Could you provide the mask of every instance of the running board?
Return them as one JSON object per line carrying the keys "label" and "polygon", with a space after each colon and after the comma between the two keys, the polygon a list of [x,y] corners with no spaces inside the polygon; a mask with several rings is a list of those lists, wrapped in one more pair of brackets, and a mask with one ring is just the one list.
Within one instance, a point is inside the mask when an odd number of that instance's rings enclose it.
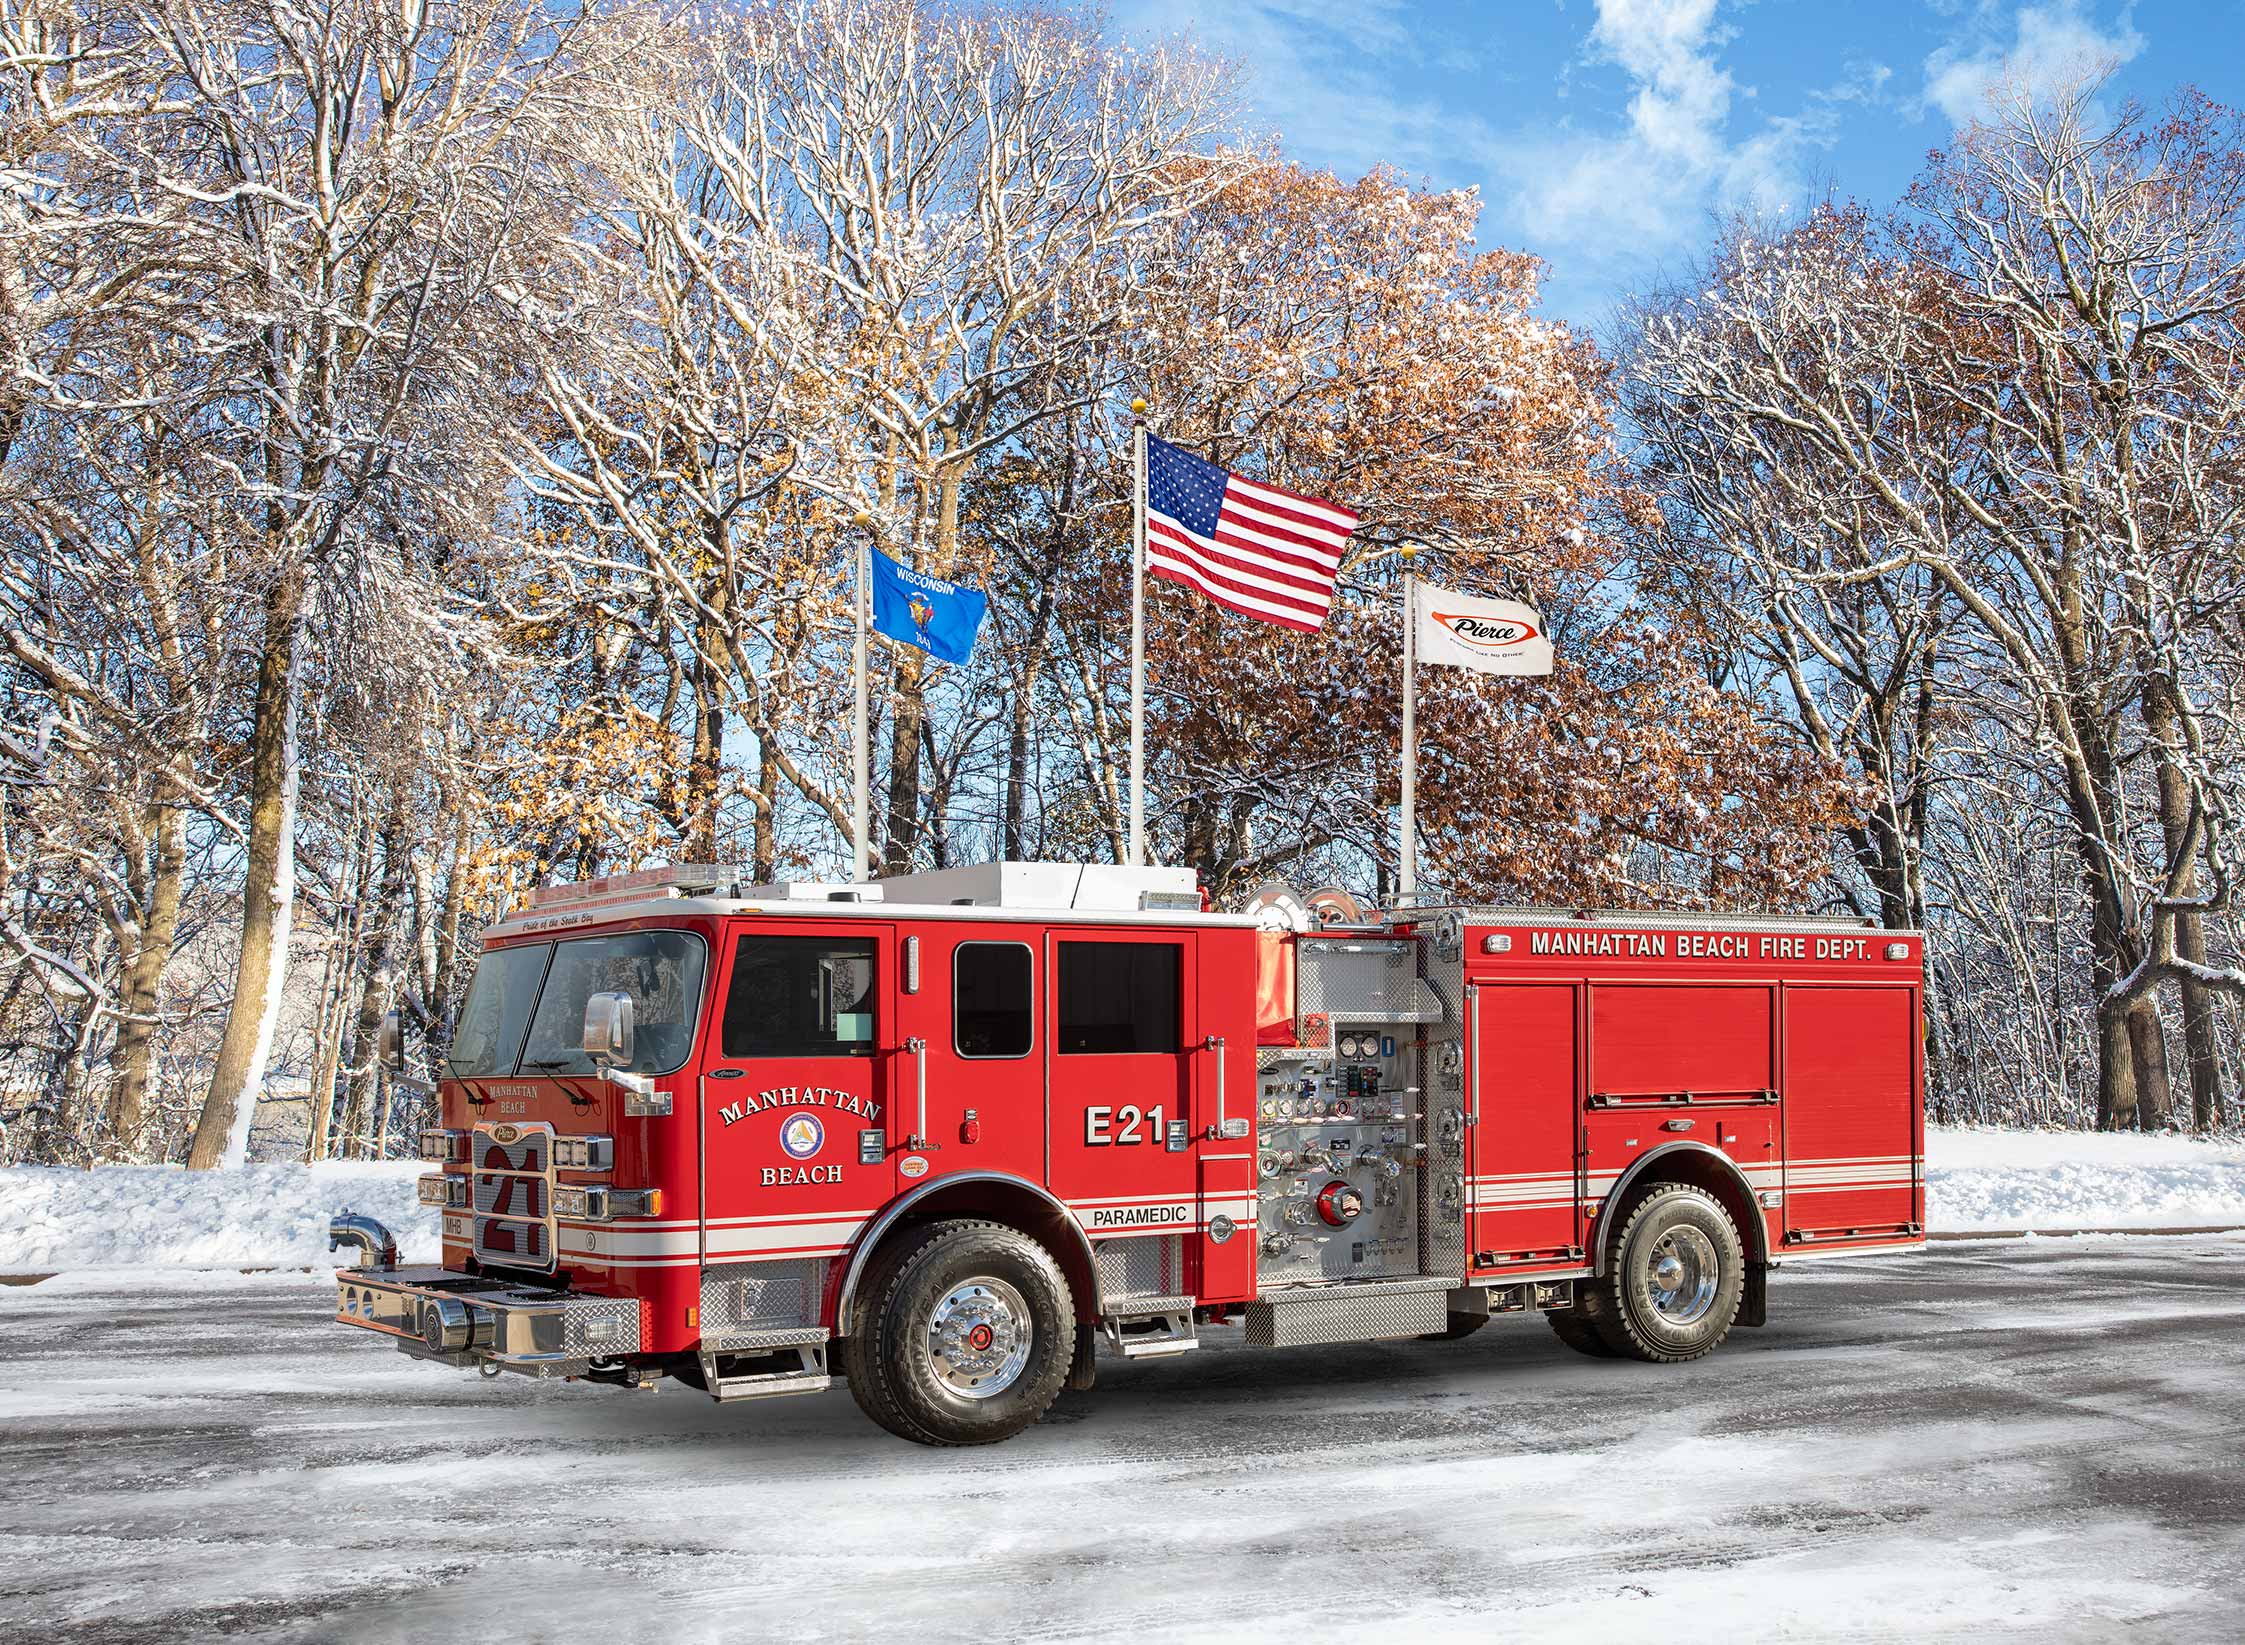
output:
{"label": "running board", "polygon": [[718,1403],[821,1392],[834,1384],[827,1363],[827,1331],[798,1329],[785,1331],[739,1332],[704,1341],[698,1355],[707,1391]]}
{"label": "running board", "polygon": [[1398,1281],[1310,1285],[1263,1293],[1245,1309],[1246,1341],[1253,1347],[1278,1347],[1413,1338],[1444,1330],[1448,1323],[1449,1295],[1456,1282],[1442,1278],[1418,1278]]}
{"label": "running board", "polygon": [[1116,1305],[1101,1322],[1108,1341],[1127,1359],[1173,1356],[1198,1348],[1191,1297],[1131,1298]]}

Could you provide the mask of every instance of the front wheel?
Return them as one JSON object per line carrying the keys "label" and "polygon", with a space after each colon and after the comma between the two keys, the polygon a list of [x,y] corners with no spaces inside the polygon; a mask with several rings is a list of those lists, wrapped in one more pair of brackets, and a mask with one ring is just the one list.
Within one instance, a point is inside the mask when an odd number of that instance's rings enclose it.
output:
{"label": "front wheel", "polygon": [[933,1222],[881,1252],[868,1274],[855,1327],[841,1350],[852,1395],[874,1421],[898,1436],[939,1447],[984,1444],[1010,1438],[1042,1417],[1070,1372],[1077,1330],[1069,1285],[1051,1255],[1035,1241],[1011,1228],[986,1221]]}
{"label": "front wheel", "polygon": [[1607,1274],[1587,1284],[1578,1311],[1616,1355],[1657,1363],[1676,1363],[1703,1357],[1723,1340],[1737,1317],[1743,1291],[1744,1255],[1739,1234],[1723,1207],[1704,1191],[1680,1183],[1660,1186],[1637,1204],[1615,1236]]}

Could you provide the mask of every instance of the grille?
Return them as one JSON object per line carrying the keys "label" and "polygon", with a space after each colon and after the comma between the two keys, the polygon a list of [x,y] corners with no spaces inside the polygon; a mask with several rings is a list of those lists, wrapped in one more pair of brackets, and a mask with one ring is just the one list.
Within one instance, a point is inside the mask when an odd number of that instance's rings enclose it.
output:
{"label": "grille", "polygon": [[1109,1239],[1095,1245],[1095,1258],[1102,1297],[1107,1304],[1138,1297],[1179,1295],[1187,1291],[1183,1278],[1183,1236],[1179,1235]]}
{"label": "grille", "polygon": [[704,1270],[701,1288],[701,1327],[705,1338],[733,1331],[816,1324],[823,1299],[829,1263],[823,1258],[797,1258],[753,1263],[714,1264]]}
{"label": "grille", "polygon": [[473,1230],[471,1249],[476,1258],[509,1267],[550,1271],[556,1263],[552,1215],[552,1127],[500,1124],[476,1126],[471,1145]]}

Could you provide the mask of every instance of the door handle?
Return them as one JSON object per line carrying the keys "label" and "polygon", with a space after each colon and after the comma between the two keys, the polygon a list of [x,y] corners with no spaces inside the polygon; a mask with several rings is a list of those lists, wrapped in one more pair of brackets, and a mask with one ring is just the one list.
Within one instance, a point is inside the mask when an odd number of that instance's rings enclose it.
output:
{"label": "door handle", "polygon": [[1226,1066],[1224,1054],[1227,1040],[1222,1036],[1210,1035],[1202,1043],[1202,1048],[1216,1055],[1215,1096],[1215,1121],[1206,1134],[1210,1139],[1235,1140],[1248,1136],[1248,1123],[1244,1118],[1235,1122],[1226,1118]]}
{"label": "door handle", "polygon": [[916,1109],[915,1129],[907,1142],[908,1149],[916,1151],[935,1151],[937,1147],[928,1137],[927,1106],[926,1041],[924,1037],[913,1036],[904,1039],[903,1048],[913,1056],[915,1061]]}

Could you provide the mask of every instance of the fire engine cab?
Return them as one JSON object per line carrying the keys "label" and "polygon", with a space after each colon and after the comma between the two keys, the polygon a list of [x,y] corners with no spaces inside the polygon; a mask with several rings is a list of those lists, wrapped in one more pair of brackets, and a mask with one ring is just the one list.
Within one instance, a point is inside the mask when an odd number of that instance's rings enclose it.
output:
{"label": "fire engine cab", "polygon": [[871,1418],[902,1438],[941,1445],[998,1441],[1037,1420],[1063,1387],[1090,1388],[1099,1341],[1126,1358],[1183,1354],[1223,1327],[1264,1348],[1467,1335],[1501,1313],[1542,1313],[1570,1348],[1654,1362],[1690,1361],[1765,1316],[1766,1276],[1783,1261],[1913,1249],[1924,1243],[1920,936],[1849,922],[1455,907],[1362,908],[1340,892],[1305,899],[1273,887],[1246,913],[1209,912],[1189,869],[1001,863],[853,884],[744,885],[725,868],[673,868],[541,891],[490,930],[450,1048],[420,1198],[441,1210],[442,1265],[405,1267],[380,1223],[345,1212],[330,1238],[361,1253],[338,1277],[338,1320],[447,1365],[645,1387],[673,1377],[722,1401],[821,1390],[839,1373]]}

